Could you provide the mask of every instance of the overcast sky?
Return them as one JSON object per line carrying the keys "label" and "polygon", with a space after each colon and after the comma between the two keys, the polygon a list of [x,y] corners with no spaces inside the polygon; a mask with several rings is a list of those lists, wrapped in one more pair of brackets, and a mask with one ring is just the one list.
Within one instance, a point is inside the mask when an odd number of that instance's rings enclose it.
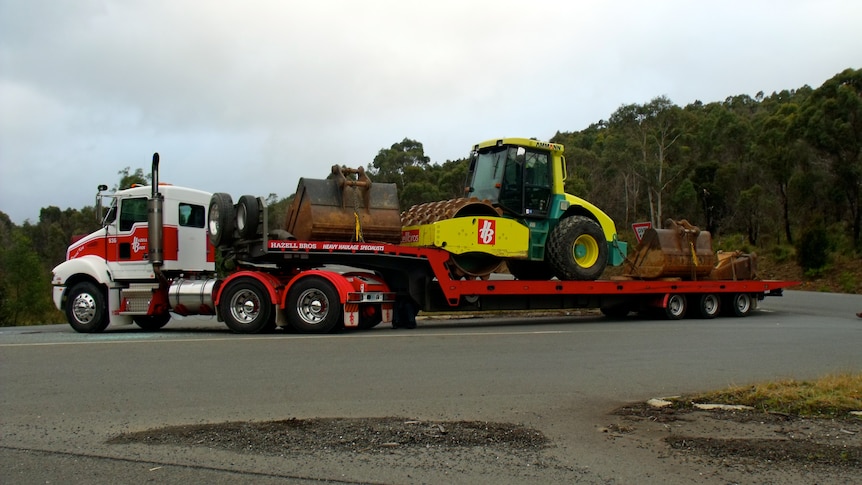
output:
{"label": "overcast sky", "polygon": [[681,107],[695,100],[718,101],[733,95],[817,86],[845,68],[862,68],[862,2],[857,0],[705,1],[325,0],[0,0],[0,209],[16,223],[37,222],[40,207],[80,208],[93,204],[97,184],[115,185],[124,167],[149,169],[153,151],[161,153],[160,181],[234,195],[291,195],[300,177],[324,178],[332,164],[369,165],[378,151],[406,138],[420,141],[434,164],[465,157],[472,143],[503,136],[549,138],[559,131],[576,131],[607,117],[622,104],[643,103],[664,94]]}

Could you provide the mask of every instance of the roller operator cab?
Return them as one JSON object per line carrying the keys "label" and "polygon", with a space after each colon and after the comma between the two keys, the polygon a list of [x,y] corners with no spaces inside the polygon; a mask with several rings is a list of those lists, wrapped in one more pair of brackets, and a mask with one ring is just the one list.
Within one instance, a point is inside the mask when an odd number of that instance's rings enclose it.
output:
{"label": "roller operator cab", "polygon": [[545,279],[555,276],[568,280],[593,280],[600,277],[607,264],[616,266],[622,264],[626,255],[626,243],[618,241],[615,226],[611,218],[594,205],[578,197],[565,193],[564,184],[567,174],[563,145],[522,138],[505,138],[485,141],[474,146],[471,154],[465,191],[467,197],[486,200],[499,209],[504,217],[515,219],[529,229],[529,250],[527,259],[507,261],[510,272],[520,279]]}

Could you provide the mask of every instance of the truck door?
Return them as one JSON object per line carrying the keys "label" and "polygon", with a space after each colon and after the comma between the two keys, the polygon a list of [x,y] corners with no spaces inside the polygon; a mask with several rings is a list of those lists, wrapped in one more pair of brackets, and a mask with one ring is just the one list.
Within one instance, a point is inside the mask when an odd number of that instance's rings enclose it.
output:
{"label": "truck door", "polygon": [[206,270],[208,238],[206,230],[206,208],[202,205],[180,202],[178,206],[178,229],[177,234],[178,254],[178,267],[188,270]]}
{"label": "truck door", "polygon": [[115,221],[107,226],[108,236],[108,248],[107,252],[110,265],[116,279],[136,278],[138,277],[147,278],[152,276],[152,267],[149,262],[148,257],[147,197],[142,197],[118,199],[118,215]]}

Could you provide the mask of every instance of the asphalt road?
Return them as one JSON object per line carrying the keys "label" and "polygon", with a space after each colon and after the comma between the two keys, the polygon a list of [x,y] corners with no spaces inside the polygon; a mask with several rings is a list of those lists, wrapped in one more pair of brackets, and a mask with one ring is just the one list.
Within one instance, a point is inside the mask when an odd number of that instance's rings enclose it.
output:
{"label": "asphalt road", "polygon": [[[587,483],[683,483],[699,481],[696,473],[664,467],[644,451],[604,447],[599,431],[611,410],[624,403],[776,378],[812,378],[828,373],[862,370],[862,320],[854,315],[862,309],[862,296],[788,291],[783,298],[768,297],[751,317],[708,320],[655,321],[632,318],[616,321],[588,315],[421,320],[418,330],[378,329],[311,337],[283,332],[258,336],[233,335],[218,322],[192,319],[175,320],[159,333],[145,333],[134,327],[110,328],[101,335],[78,335],[67,325],[0,328],[0,483],[312,483],[433,483],[448,482],[477,483],[575,481]],[[172,425],[319,417],[381,417],[385,416],[430,420],[479,420],[518,423],[541,430],[555,444],[549,453],[555,464],[552,470],[513,471],[461,466],[456,476],[447,474],[445,463],[436,469],[382,468],[362,457],[334,462],[319,458],[259,456],[205,448],[106,444],[119,433]]]}

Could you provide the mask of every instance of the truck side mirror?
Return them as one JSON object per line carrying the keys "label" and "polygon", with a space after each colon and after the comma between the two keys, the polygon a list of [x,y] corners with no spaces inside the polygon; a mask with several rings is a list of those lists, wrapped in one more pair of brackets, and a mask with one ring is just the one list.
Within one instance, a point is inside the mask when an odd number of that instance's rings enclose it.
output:
{"label": "truck side mirror", "polygon": [[99,222],[103,225],[105,225],[112,221],[113,216],[111,208],[108,209],[108,213],[104,213],[104,210],[102,206],[102,192],[108,190],[107,185],[101,184],[97,188],[96,201],[96,205],[95,214],[98,222]]}

